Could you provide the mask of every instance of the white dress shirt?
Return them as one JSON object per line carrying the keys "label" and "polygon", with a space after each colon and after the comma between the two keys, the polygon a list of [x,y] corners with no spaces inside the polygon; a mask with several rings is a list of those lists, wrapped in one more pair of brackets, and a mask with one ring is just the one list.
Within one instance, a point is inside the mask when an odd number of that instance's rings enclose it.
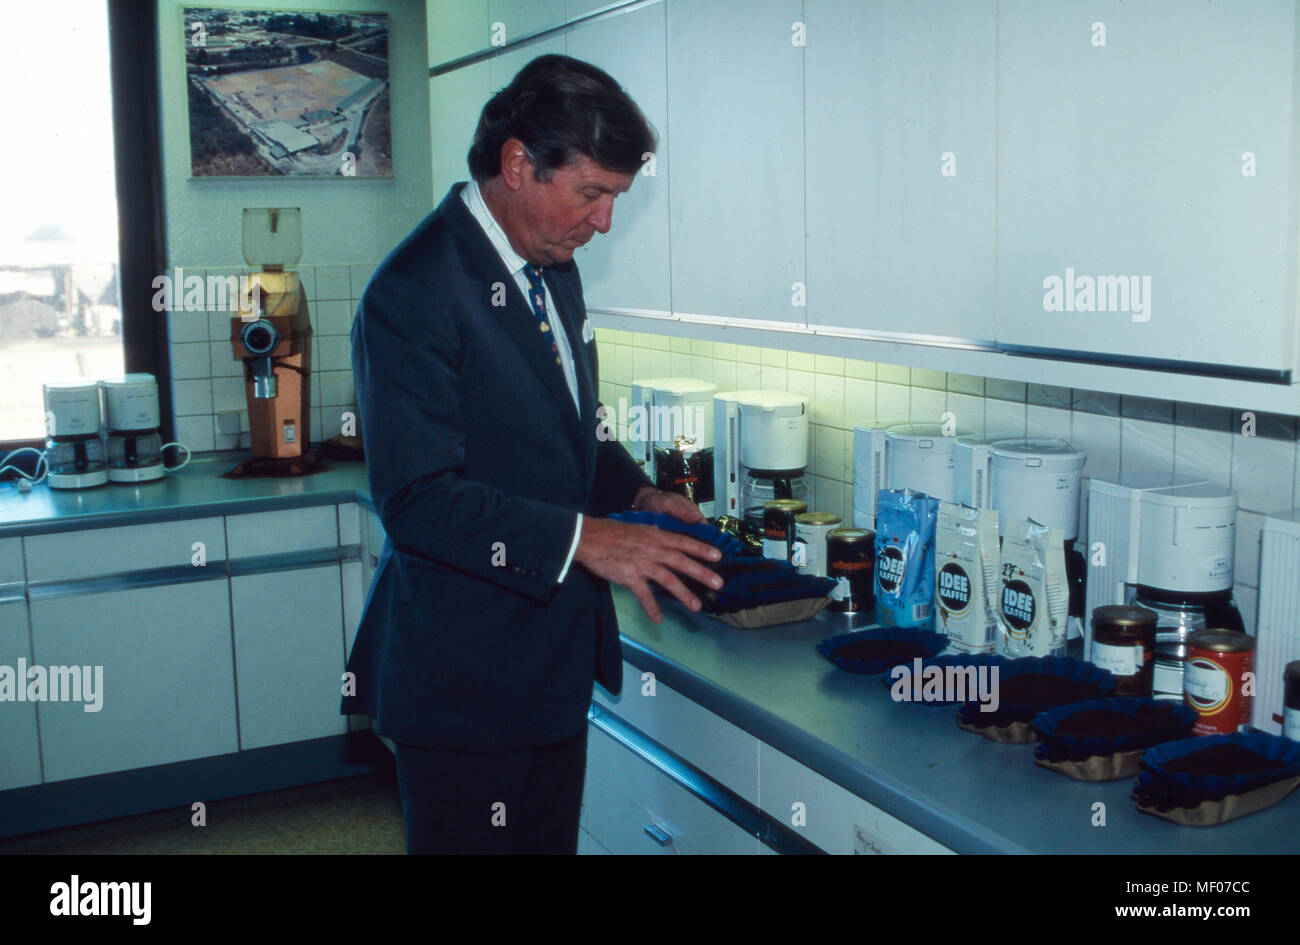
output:
{"label": "white dress shirt", "polygon": [[[479,224],[512,276],[526,306],[532,311],[529,295],[530,290],[524,270],[529,263],[515,251],[506,235],[486,204],[476,181],[471,179],[462,191],[462,198],[469,211]],[[580,412],[575,364],[567,336],[548,287],[543,280],[547,318],[552,327],[551,334],[557,347],[564,376],[576,410]],[[556,583],[563,581],[571,565],[580,539],[583,517],[579,512],[576,522],[573,537],[567,558]]]}

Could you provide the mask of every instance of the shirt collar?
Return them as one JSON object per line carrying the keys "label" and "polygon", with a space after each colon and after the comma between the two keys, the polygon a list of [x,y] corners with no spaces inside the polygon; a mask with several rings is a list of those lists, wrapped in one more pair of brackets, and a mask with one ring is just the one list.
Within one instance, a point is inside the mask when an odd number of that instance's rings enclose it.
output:
{"label": "shirt collar", "polygon": [[509,271],[513,274],[522,270],[529,263],[515,251],[506,235],[486,204],[477,181],[471,179],[462,191],[462,198],[471,214],[478,222]]}

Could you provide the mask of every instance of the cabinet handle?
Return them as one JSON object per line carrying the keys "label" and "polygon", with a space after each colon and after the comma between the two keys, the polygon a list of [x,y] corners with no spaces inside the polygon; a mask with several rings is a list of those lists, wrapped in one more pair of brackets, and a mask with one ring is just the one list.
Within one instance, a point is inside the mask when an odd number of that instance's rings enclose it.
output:
{"label": "cabinet handle", "polygon": [[670,846],[673,841],[671,836],[657,824],[649,824],[644,827],[644,832],[662,847]]}

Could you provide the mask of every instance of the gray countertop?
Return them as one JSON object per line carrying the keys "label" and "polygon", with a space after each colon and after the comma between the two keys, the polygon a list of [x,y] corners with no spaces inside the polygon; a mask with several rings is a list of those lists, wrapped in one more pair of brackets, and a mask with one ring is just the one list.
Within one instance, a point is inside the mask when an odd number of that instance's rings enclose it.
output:
{"label": "gray countertop", "polygon": [[368,484],[364,463],[330,461],[330,469],[312,476],[289,478],[224,479],[220,476],[247,454],[207,455],[158,481],[136,485],[112,483],[86,490],[52,490],[45,483],[34,487],[29,494],[20,493],[12,483],[0,484],[0,538],[108,526],[115,526],[358,501],[368,504]]}
{"label": "gray countertop", "polygon": [[[1034,765],[1031,746],[999,745],[956,727],[953,708],[894,703],[879,677],[852,676],[833,667],[814,652],[817,641],[850,628],[843,617],[826,612],[807,622],[757,630],[736,629],[665,601],[665,622],[652,625],[630,593],[615,588],[626,659],[707,708],[957,852],[1150,853],[1174,854],[1300,852],[1300,790],[1271,809],[1215,828],[1180,827],[1138,812],[1129,797],[1131,780],[1094,784],[1077,782]],[[362,463],[334,463],[331,470],[301,479],[221,479],[239,456],[203,458],[158,483],[59,493],[43,485],[23,496],[10,484],[0,485],[0,537],[350,502],[369,504],[367,477]],[[1106,804],[1106,827],[1092,827],[1094,802]]]}
{"label": "gray countertop", "polygon": [[[756,630],[736,629],[664,600],[664,623],[651,623],[630,593],[615,589],[626,660],[747,731],[957,852],[1114,853],[1300,853],[1300,790],[1268,810],[1211,828],[1182,827],[1139,812],[1129,797],[1133,779],[1086,784],[1039,767],[1032,760],[1033,746],[998,744],[957,727],[954,708],[894,702],[880,676],[858,676],[838,670],[814,651],[817,641],[852,628],[843,616],[824,612],[811,621]],[[1105,803],[1106,826],[1092,827],[1095,802]]]}

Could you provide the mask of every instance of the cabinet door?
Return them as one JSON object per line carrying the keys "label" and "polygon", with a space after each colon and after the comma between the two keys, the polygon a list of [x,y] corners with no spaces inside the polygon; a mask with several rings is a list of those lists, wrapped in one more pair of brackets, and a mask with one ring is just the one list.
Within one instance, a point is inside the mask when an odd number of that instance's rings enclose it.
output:
{"label": "cabinet door", "polygon": [[[0,791],[41,783],[41,777],[36,710],[33,702],[0,702]],[[26,601],[21,599],[0,603],[0,667],[8,667],[16,673],[21,658],[28,667],[33,663],[29,638]],[[25,680],[15,678],[15,685],[26,686]]]}
{"label": "cabinet door", "polygon": [[232,753],[238,749],[228,583],[223,579],[30,601],[34,665],[87,668],[103,702],[98,711],[84,711],[94,703],[83,701],[42,702],[38,707],[46,782]]}
{"label": "cabinet door", "polygon": [[808,322],[817,324],[948,337],[991,343],[995,336],[995,5],[993,0],[945,0],[917,4],[903,0],[866,4],[856,0],[808,0],[806,70]]}
{"label": "cabinet door", "polygon": [[490,47],[492,38],[487,0],[457,0],[453,3],[430,3],[426,4],[429,66],[435,66]]}
{"label": "cabinet door", "polygon": [[1296,240],[1287,220],[1295,211],[1294,145],[1295,3],[1151,0],[1142,3],[1006,0],[999,10],[998,341],[1014,345],[1264,369],[1288,369],[1294,360],[1291,321]]}
{"label": "cabinet door", "polygon": [[469,180],[467,156],[482,108],[490,96],[489,62],[480,62],[430,79],[430,107],[433,172],[433,200],[440,203],[454,182]]}
{"label": "cabinet door", "polygon": [[629,308],[666,312],[671,309],[669,255],[668,177],[669,155],[664,25],[665,5],[658,4],[626,14],[593,22],[576,29],[567,36],[568,54],[607,70],[638,104],[652,126],[658,131],[659,141],[653,164],[648,164],[637,174],[630,190],[616,200],[611,231],[596,237],[576,253],[588,308]]}
{"label": "cabinet door", "polygon": [[668,172],[671,189],[672,308],[677,313],[740,317],[804,325],[806,312],[795,283],[804,284],[804,49],[794,26],[802,20],[802,0],[729,1],[706,3],[670,2],[667,11],[668,116],[672,134],[672,157]]}
{"label": "cabinet door", "polygon": [[240,717],[240,748],[248,749],[346,733],[346,718],[339,714],[344,648],[340,566],[332,564],[313,568],[233,577],[230,581]]}
{"label": "cabinet door", "polygon": [[599,730],[591,727],[588,751],[588,773],[584,796],[588,831],[593,842],[614,854],[757,854],[760,842],[670,778]]}

